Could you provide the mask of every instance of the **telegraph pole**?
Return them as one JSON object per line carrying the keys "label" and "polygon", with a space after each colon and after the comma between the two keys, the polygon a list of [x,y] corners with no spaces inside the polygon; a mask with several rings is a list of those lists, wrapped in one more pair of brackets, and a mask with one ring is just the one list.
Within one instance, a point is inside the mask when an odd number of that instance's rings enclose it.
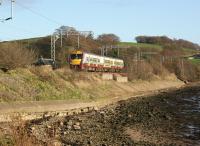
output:
{"label": "telegraph pole", "polygon": [[56,42],[59,38],[60,40],[60,46],[62,49],[63,43],[63,33],[61,29],[57,29],[56,32],[54,32],[51,36],[51,58],[55,63],[56,57],[55,53],[56,55]]}
{"label": "telegraph pole", "polygon": [[15,0],[11,0],[11,17],[9,18],[13,19],[13,14],[14,4]]}
{"label": "telegraph pole", "polygon": [[[10,17],[2,19],[0,19],[0,22],[4,22],[10,20],[14,19],[13,18],[13,14],[14,4],[15,0],[10,0],[11,5],[10,8]],[[0,5],[2,5],[2,1],[0,0]]]}

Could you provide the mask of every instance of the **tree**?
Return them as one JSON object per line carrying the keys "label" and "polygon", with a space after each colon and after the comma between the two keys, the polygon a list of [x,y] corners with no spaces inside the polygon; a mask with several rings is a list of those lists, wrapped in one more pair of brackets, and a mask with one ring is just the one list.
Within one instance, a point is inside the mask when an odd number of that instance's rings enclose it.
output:
{"label": "tree", "polygon": [[117,35],[113,34],[101,34],[103,35],[99,35],[97,39],[97,41],[104,45],[114,45],[118,43],[119,41],[120,43],[120,39]]}

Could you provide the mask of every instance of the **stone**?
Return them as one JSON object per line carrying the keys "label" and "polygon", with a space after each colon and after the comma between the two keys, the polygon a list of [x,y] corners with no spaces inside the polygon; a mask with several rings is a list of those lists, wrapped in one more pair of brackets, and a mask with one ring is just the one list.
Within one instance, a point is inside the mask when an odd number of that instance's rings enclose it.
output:
{"label": "stone", "polygon": [[115,80],[120,83],[127,83],[128,81],[128,77],[124,77],[119,75],[115,75],[114,77],[114,81]]}
{"label": "stone", "polygon": [[62,128],[64,125],[64,124],[61,120],[60,125]]}
{"label": "stone", "polygon": [[101,115],[105,115],[105,112],[103,111],[100,112]]}
{"label": "stone", "polygon": [[35,129],[35,127],[31,127],[31,130],[34,131]]}
{"label": "stone", "polygon": [[72,129],[72,126],[68,125],[67,124],[67,129],[70,130]]}
{"label": "stone", "polygon": [[98,111],[99,110],[98,107],[94,107],[94,111]]}
{"label": "stone", "polygon": [[81,130],[81,127],[78,125],[73,125],[74,130]]}
{"label": "stone", "polygon": [[133,116],[130,114],[128,114],[128,118],[132,118]]}
{"label": "stone", "polygon": [[78,122],[76,122],[75,125],[80,126],[80,123]]}
{"label": "stone", "polygon": [[73,125],[73,121],[71,120],[70,119],[67,123],[67,125],[72,126]]}
{"label": "stone", "polygon": [[62,146],[62,143],[58,141],[54,141],[53,144],[53,146]]}
{"label": "stone", "polygon": [[105,80],[113,80],[113,74],[107,73],[103,73],[102,75],[102,79]]}

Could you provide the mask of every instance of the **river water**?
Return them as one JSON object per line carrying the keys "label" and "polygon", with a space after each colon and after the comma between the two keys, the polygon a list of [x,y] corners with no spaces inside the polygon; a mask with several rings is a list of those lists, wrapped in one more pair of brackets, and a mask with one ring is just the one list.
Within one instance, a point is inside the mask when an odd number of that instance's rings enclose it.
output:
{"label": "river water", "polygon": [[[200,145],[200,91],[198,94],[190,97],[184,97],[182,98],[183,102],[183,104],[179,105],[181,110],[181,114],[179,115],[184,116],[182,117],[186,119],[185,121],[187,122],[183,122],[182,127],[182,135],[185,137],[193,140],[196,141],[195,143]],[[188,122],[189,121],[191,122]]]}
{"label": "river water", "polygon": [[194,89],[196,90],[191,89],[191,90],[184,91],[183,93],[179,95],[175,98],[177,100],[171,100],[170,104],[176,109],[175,113],[176,121],[178,121],[178,126],[177,124],[178,131],[177,131],[179,139],[180,138],[181,140],[181,138],[192,141],[193,145],[195,145],[200,146],[200,89]]}

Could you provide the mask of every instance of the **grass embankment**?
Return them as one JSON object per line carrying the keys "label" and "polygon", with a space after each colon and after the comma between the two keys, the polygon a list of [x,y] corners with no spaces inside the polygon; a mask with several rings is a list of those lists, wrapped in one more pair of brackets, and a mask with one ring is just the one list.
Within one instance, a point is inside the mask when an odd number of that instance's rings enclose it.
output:
{"label": "grass embankment", "polygon": [[126,83],[118,83],[115,81],[102,81],[100,74],[96,73],[74,72],[66,68],[59,69],[54,71],[49,67],[30,67],[32,68],[20,69],[13,70],[6,73],[0,72],[0,102],[28,101],[34,101],[57,100],[69,100],[87,101],[91,101],[108,98],[121,97],[129,97],[138,94],[138,92],[145,92],[156,90],[158,90],[162,88],[166,88],[178,85],[182,85],[182,82],[178,81],[175,76],[166,76],[166,80],[157,77],[151,81],[134,81]]}
{"label": "grass embankment", "polygon": [[81,78],[80,76],[78,77],[74,74],[65,70],[61,70],[53,71],[49,68],[44,68],[40,67],[42,68],[20,69],[15,70],[8,72],[10,73],[1,73],[0,78],[0,100],[3,101],[29,101],[50,100],[55,100],[60,99],[58,100],[71,99],[87,99],[94,98],[89,94],[84,94],[83,91],[76,86],[76,78]]}

